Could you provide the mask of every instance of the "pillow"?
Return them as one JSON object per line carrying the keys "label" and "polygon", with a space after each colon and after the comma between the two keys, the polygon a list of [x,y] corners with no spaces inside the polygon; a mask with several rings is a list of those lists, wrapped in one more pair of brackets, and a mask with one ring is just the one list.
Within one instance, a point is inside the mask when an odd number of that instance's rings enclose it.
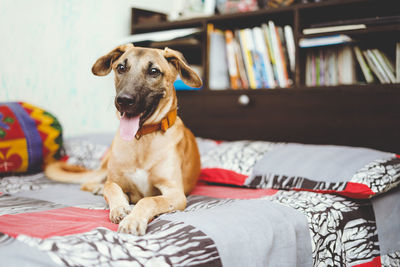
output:
{"label": "pillow", "polygon": [[33,172],[40,171],[43,164],[48,162],[55,158],[60,158],[60,154],[62,145],[62,127],[56,118],[46,111],[30,104],[23,102],[8,102],[6,103],[0,103],[0,175],[7,173]]}
{"label": "pillow", "polygon": [[243,186],[246,180],[251,173],[255,164],[269,151],[273,150],[277,143],[257,141],[245,141],[221,142],[208,139],[196,138],[201,156],[201,161],[202,169],[199,179],[209,183],[225,184]]}
{"label": "pillow", "polygon": [[[207,182],[255,188],[267,188],[312,191],[322,193],[334,193],[353,198],[369,198],[387,191],[397,186],[400,182],[400,156],[395,154],[366,148],[324,145],[312,145],[289,143],[275,143],[255,141],[237,141],[216,143],[214,147],[202,152],[202,171],[199,179]],[[203,146],[200,141],[199,146]]]}
{"label": "pillow", "polygon": [[[81,137],[66,139],[64,142],[64,147],[65,155],[62,160],[66,162],[71,165],[82,167],[85,169],[92,170],[98,169],[101,165],[101,161],[110,147],[112,140],[113,135],[105,136],[103,137],[98,134],[94,134],[86,137]],[[98,139],[105,139],[105,143],[104,141]]]}

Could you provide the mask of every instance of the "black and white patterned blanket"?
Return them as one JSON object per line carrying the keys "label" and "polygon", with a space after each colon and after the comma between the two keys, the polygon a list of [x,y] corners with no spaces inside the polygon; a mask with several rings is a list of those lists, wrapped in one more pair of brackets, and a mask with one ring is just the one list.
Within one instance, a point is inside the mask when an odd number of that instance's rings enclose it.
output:
{"label": "black and white patterned blanket", "polygon": [[[79,185],[63,184],[51,181],[41,173],[33,175],[0,177],[0,257],[2,266],[220,266],[400,266],[400,200],[400,190],[396,189],[374,199],[356,200],[333,194],[320,194],[315,192],[238,188],[199,183],[188,200],[188,206],[185,211],[161,215],[150,223],[146,235],[140,237],[116,232],[117,226],[108,220],[108,208],[103,198],[79,190]],[[91,153],[90,158],[99,158],[101,153]],[[96,161],[90,161],[86,164],[96,165]],[[99,148],[87,148],[96,152]]]}

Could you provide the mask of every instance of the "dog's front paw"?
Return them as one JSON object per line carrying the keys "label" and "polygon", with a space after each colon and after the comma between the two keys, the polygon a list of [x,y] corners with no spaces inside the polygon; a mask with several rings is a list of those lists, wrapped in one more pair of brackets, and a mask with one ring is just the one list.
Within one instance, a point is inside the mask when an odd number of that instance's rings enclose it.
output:
{"label": "dog's front paw", "polygon": [[148,220],[141,218],[130,217],[128,216],[120,222],[118,229],[118,232],[123,233],[127,233],[140,236],[145,234],[146,232],[147,227],[148,223]]}
{"label": "dog's front paw", "polygon": [[109,214],[110,221],[116,224],[120,223],[130,212],[131,211],[129,206],[120,206],[110,210],[110,216]]}

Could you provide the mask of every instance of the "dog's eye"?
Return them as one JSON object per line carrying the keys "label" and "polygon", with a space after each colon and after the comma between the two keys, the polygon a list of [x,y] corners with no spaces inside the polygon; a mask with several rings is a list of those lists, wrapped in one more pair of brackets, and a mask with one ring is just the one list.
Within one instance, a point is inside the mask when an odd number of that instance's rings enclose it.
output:
{"label": "dog's eye", "polygon": [[148,72],[150,72],[148,73],[154,77],[156,77],[161,74],[161,71],[159,69],[152,67],[154,68],[150,68]]}
{"label": "dog's eye", "polygon": [[125,72],[126,70],[126,66],[123,64],[118,64],[116,68],[118,73],[121,74]]}

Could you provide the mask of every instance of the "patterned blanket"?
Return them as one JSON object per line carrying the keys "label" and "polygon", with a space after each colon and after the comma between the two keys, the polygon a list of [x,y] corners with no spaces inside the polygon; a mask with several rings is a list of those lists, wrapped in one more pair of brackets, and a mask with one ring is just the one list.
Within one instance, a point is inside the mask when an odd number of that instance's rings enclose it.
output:
{"label": "patterned blanket", "polygon": [[[78,185],[57,183],[46,179],[42,173],[33,175],[0,177],[0,252],[1,264],[5,266],[134,266],[400,266],[399,240],[400,226],[400,189],[393,190],[373,199],[351,199],[339,195],[302,191],[292,191],[269,189],[252,189],[199,183],[188,199],[188,206],[185,211],[161,215],[150,223],[146,235],[140,237],[116,232],[118,226],[108,221],[109,210],[103,198],[80,190]],[[84,150],[94,158],[100,157],[101,153],[91,153],[100,150],[92,148]],[[96,160],[89,161],[85,163],[95,165]]]}

